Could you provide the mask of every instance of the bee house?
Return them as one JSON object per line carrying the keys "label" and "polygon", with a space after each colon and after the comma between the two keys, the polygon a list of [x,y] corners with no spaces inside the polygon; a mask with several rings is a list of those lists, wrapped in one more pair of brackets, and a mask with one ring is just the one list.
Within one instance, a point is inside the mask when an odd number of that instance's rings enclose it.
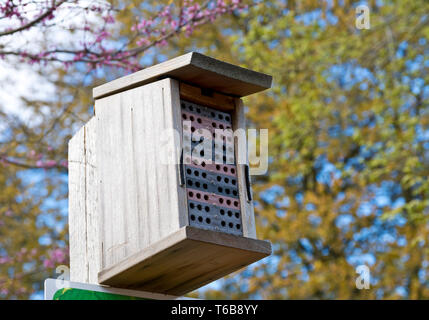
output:
{"label": "bee house", "polygon": [[174,295],[182,295],[242,268],[271,254],[271,243],[256,238],[255,221],[246,148],[241,146],[234,132],[245,129],[244,107],[240,98],[271,87],[272,77],[217,60],[198,53],[192,52],[94,88],[95,115],[69,142],[69,212],[71,280]]}

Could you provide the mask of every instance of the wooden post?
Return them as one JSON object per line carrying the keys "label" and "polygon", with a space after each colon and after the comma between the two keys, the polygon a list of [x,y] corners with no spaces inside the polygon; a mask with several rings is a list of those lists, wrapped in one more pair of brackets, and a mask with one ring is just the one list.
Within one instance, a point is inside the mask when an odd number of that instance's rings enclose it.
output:
{"label": "wooden post", "polygon": [[98,197],[98,185],[96,165],[96,154],[95,150],[96,142],[96,119],[93,117],[90,121],[81,128],[69,142],[69,154],[68,158],[69,166],[69,232],[70,254],[70,281],[98,284],[98,273],[100,270],[100,260],[101,256],[99,226],[100,222],[97,209]]}

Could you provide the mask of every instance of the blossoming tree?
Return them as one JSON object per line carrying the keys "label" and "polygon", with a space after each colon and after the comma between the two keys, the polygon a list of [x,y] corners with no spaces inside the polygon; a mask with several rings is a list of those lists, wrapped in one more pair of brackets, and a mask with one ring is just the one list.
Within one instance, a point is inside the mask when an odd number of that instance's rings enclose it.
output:
{"label": "blossoming tree", "polygon": [[[144,68],[146,54],[166,45],[172,38],[182,35],[188,38],[195,29],[220,17],[244,8],[241,0],[217,0],[147,1],[143,3],[137,1],[43,0],[5,0],[0,3],[0,76],[2,65],[12,79],[16,70],[26,67],[25,72],[35,73],[53,86],[53,93],[41,98],[21,97],[19,109],[4,106],[4,99],[0,99],[0,222],[0,298],[25,298],[41,289],[42,280],[58,265],[67,263],[66,195],[67,197],[67,141],[76,127],[90,114],[88,106],[91,102],[88,88],[97,80],[112,74],[120,75]],[[0,88],[0,98],[7,93]]]}

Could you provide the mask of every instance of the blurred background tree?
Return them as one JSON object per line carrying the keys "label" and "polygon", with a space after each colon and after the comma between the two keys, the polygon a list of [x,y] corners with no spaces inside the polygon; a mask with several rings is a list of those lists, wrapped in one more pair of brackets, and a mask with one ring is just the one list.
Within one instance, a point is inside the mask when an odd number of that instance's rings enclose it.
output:
{"label": "blurred background tree", "polygon": [[74,0],[34,1],[6,0],[0,3],[0,221],[0,297],[9,299],[40,298],[44,279],[55,276],[55,268],[62,264],[68,264],[67,191],[67,145],[70,138],[93,114],[92,87],[154,63],[164,58],[155,54],[175,36],[189,37],[195,29],[241,9],[241,0],[215,1],[211,0],[155,1],[86,1]]}
{"label": "blurred background tree", "polygon": [[[428,277],[429,151],[428,67],[429,5],[425,0],[407,1],[246,1],[248,9],[198,27],[192,34],[171,38],[166,46],[153,48],[138,57],[140,65],[148,65],[191,50],[197,50],[221,59],[273,75],[275,83],[274,89],[245,99],[248,109],[249,127],[270,129],[270,165],[268,175],[253,177],[259,238],[273,241],[274,255],[194,294],[205,298],[275,298],[286,299],[309,298],[395,299],[400,298],[418,299],[429,297]],[[40,288],[41,282],[55,265],[66,259],[57,248],[67,248],[66,170],[62,166],[43,171],[5,163],[1,166],[0,227],[0,297],[27,297]],[[91,87],[124,74],[122,70],[102,68],[89,72],[82,64],[66,71],[61,67],[35,70],[56,89],[44,99],[24,97],[22,104],[39,121],[31,125],[7,114],[7,141],[2,137],[0,148],[9,148],[36,161],[42,154],[43,165],[53,158],[59,165],[66,157],[66,141],[91,115]],[[117,39],[129,38],[129,30],[135,23],[136,8],[155,10],[147,3],[141,8],[139,1],[128,1],[115,16]],[[355,285],[356,267],[361,264],[369,265],[371,274],[371,290],[358,290]],[[367,4],[370,9],[370,30],[358,30],[355,25],[358,4]],[[22,251],[22,260],[14,259]]]}
{"label": "blurred background tree", "polygon": [[[199,294],[206,297],[300,299],[304,298],[343,299],[403,298],[414,299],[429,298],[428,268],[429,162],[428,54],[429,18],[429,3],[425,1],[388,1],[367,3],[370,9],[370,30],[359,30],[355,27],[356,9],[359,3],[329,1],[325,2],[307,1],[251,1],[247,12],[229,18],[227,23],[207,25],[190,39],[175,41],[170,50],[186,51],[197,47],[212,55],[273,75],[275,83],[273,90],[246,99],[250,127],[269,129],[270,167],[267,175],[253,178],[257,200],[256,209],[259,237],[272,240],[274,247],[273,257],[219,283],[219,287]],[[357,290],[355,283],[358,276],[355,268],[363,263],[370,267],[371,290]]]}

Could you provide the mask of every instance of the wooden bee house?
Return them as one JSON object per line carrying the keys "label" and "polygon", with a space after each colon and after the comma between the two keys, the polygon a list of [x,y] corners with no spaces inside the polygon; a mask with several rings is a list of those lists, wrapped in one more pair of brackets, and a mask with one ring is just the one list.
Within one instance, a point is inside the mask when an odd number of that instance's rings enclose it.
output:
{"label": "wooden bee house", "polygon": [[[182,295],[265,257],[272,253],[269,241],[257,240],[248,165],[236,159],[246,159],[246,150],[237,146],[233,136],[218,134],[218,130],[246,129],[242,97],[270,88],[272,77],[213,59],[198,53],[192,52],[97,87],[93,91],[95,102],[95,116],[74,136],[69,145],[69,185],[70,191],[69,212],[71,269],[71,280],[169,294]],[[204,154],[207,148],[195,151],[199,142],[210,140],[211,155]],[[162,133],[168,130],[177,131],[176,139],[161,140]],[[161,158],[166,149],[174,162],[165,162]]]}

